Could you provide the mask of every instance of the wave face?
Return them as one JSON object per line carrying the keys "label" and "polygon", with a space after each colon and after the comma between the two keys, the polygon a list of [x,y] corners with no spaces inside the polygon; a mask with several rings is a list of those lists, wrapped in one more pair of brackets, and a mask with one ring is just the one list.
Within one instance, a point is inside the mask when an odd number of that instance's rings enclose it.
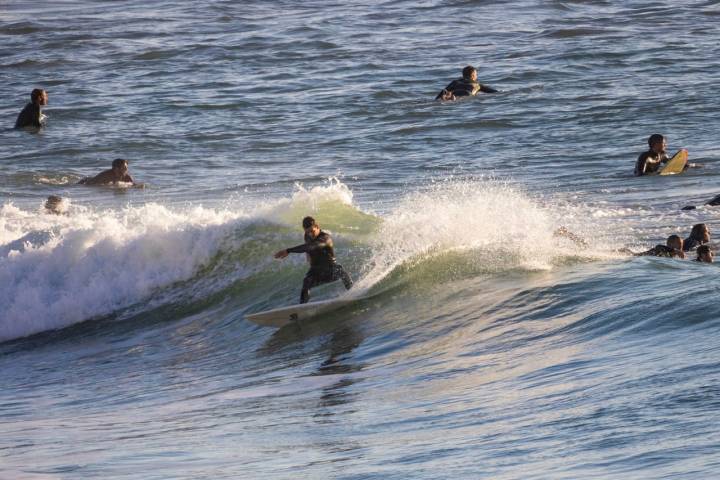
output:
{"label": "wave face", "polygon": [[[5,72],[0,100],[0,391],[0,479],[235,479],[240,478],[437,479],[716,478],[720,458],[717,421],[720,369],[716,265],[619,253],[646,250],[674,234],[687,237],[693,224],[707,223],[713,237],[720,226],[720,208],[702,205],[718,193],[718,1],[539,1],[345,2],[127,0],[123,2],[3,0],[0,10],[0,72]],[[272,253],[302,241],[301,219],[309,213],[334,235],[338,260],[356,280],[349,293],[337,282],[312,289],[313,301],[349,295],[355,302],[303,324],[273,331],[246,321],[247,314],[296,303],[307,264],[303,254],[276,261]],[[701,167],[673,176],[633,177],[633,165],[653,132],[666,135],[670,155],[684,147]],[[432,100],[468,63],[478,68],[479,81],[501,91],[450,103]],[[114,158],[127,158],[131,175],[146,188],[78,186],[78,181],[108,168]],[[47,88],[46,127],[39,131],[10,129],[33,88]],[[62,196],[63,215],[48,215],[42,208],[49,195]]]}
{"label": "wave face", "polygon": [[[358,295],[373,289],[381,291],[388,275],[401,285],[517,269],[549,269],[571,256],[591,254],[552,234],[557,228],[556,212],[532,202],[524,193],[495,181],[445,180],[405,197],[391,212],[378,216],[365,213],[352,203],[352,192],[339,180],[308,190],[298,186],[290,197],[250,205],[241,201],[221,209],[194,207],[176,211],[155,203],[118,210],[101,210],[70,205],[62,216],[23,210],[6,203],[1,212],[3,246],[0,259],[0,278],[10,286],[1,293],[0,339],[7,340],[110,315],[124,316],[129,309],[135,315],[177,298],[198,298],[220,292],[234,284],[236,290],[258,278],[268,278],[286,268],[272,258],[272,252],[301,242],[297,225],[308,212],[322,219],[322,226],[335,234],[343,262],[356,273]],[[264,280],[252,288],[259,294],[273,288],[272,296],[285,299],[290,273],[284,273],[286,281],[276,287]],[[303,259],[287,261],[292,271],[300,269]]]}

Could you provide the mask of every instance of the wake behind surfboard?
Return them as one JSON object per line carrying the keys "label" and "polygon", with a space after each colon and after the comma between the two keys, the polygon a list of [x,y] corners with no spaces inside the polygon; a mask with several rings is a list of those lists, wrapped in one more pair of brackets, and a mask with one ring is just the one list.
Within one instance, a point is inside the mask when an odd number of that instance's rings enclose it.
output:
{"label": "wake behind surfboard", "polygon": [[324,313],[328,313],[360,300],[359,298],[340,298],[303,304],[299,304],[265,311],[244,316],[249,321],[262,326],[280,328],[295,322],[300,322]]}

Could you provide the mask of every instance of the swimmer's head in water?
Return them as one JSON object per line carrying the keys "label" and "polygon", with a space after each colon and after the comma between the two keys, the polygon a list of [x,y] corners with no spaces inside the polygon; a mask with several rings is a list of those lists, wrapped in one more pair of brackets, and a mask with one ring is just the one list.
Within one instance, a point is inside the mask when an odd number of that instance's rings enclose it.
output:
{"label": "swimmer's head in water", "polygon": [[125,174],[128,170],[128,161],[124,159],[119,158],[112,161],[112,169],[123,174]]}
{"label": "swimmer's head in water", "polygon": [[57,214],[63,214],[66,208],[63,201],[62,197],[54,195],[50,195],[47,199],[45,203],[44,207],[48,213]]}
{"label": "swimmer's head in water", "polygon": [[473,80],[473,81],[477,80],[477,70],[472,66],[466,66],[463,70],[462,72],[463,78],[469,80]]}
{"label": "swimmer's head in water", "polygon": [[31,93],[31,103],[39,105],[47,105],[48,101],[48,95],[46,91],[42,89],[34,89]]}
{"label": "swimmer's head in water", "polygon": [[671,235],[667,238],[666,243],[666,245],[671,248],[678,250],[682,250],[683,246],[683,239],[681,238],[677,235]]}
{"label": "swimmer's head in water", "polygon": [[706,224],[702,223],[701,224],[697,224],[693,226],[691,232],[690,237],[699,241],[705,243],[709,242],[710,238],[710,233],[708,228]]}
{"label": "swimmer's head in water", "polygon": [[708,263],[714,263],[714,254],[708,245],[703,245],[697,248],[697,260],[701,262]]}
{"label": "swimmer's head in water", "polygon": [[665,151],[666,145],[666,139],[663,135],[659,134],[652,134],[648,139],[648,144],[651,150],[655,151],[657,153],[661,153]]}

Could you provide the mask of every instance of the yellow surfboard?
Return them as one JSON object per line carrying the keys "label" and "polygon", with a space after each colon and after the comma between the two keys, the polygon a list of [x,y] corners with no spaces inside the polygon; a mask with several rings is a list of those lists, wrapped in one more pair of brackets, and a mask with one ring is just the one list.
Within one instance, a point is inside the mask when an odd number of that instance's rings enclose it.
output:
{"label": "yellow surfboard", "polygon": [[683,172],[687,164],[688,158],[688,152],[686,149],[682,149],[673,156],[659,173],[659,175],[669,175],[681,173]]}

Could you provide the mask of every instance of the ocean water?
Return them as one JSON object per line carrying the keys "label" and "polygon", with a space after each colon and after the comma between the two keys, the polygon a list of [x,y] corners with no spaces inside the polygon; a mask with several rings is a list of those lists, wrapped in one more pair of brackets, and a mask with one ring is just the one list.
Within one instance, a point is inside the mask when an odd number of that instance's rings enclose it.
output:
{"label": "ocean water", "polygon": [[[718,267],[689,261],[627,256],[617,249],[644,250],[703,221],[714,234],[720,225],[720,208],[680,211],[682,205],[699,205],[719,193],[720,1],[529,1],[320,2],[6,1],[0,4],[0,124],[0,432],[0,479],[444,478],[539,479],[616,478],[715,478],[720,470],[720,319]],[[271,253],[302,242],[301,218],[309,213],[334,235],[338,259],[357,281],[353,293],[366,299],[297,327],[267,330],[243,319],[247,314],[296,302],[306,265],[301,255],[274,261]],[[633,177],[634,160],[655,132],[667,135],[670,153],[687,147],[691,161],[704,164],[678,177]],[[469,63],[478,67],[480,80],[502,92],[445,104],[432,98]],[[78,180],[107,168],[118,157],[129,159],[131,173],[145,188],[76,186]],[[36,86],[48,89],[47,127],[35,133],[10,128]],[[47,215],[41,208],[47,195],[63,196],[65,215]],[[313,289],[313,299],[328,299],[342,292],[341,285]],[[586,240],[586,246],[552,234],[562,225]]]}

